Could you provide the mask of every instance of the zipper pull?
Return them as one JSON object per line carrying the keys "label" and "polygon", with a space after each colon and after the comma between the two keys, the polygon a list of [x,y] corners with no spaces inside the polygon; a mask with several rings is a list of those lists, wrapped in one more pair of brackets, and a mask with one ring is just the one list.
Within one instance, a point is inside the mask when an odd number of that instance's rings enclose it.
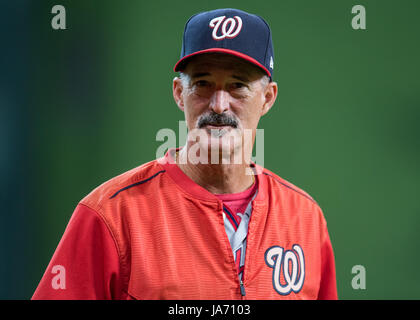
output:
{"label": "zipper pull", "polygon": [[240,282],[240,287],[241,295],[244,296],[246,295],[246,293],[244,285],[242,279]]}

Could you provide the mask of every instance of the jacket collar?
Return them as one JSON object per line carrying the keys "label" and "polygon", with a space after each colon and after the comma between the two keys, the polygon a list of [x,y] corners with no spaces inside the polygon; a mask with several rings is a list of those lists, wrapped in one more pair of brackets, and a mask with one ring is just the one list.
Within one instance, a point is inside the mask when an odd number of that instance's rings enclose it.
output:
{"label": "jacket collar", "polygon": [[[207,201],[219,202],[220,200],[213,194],[196,183],[181,170],[175,162],[174,158],[175,152],[182,148],[170,148],[164,156],[157,160],[172,179],[182,190],[196,198]],[[267,194],[267,176],[263,174],[264,168],[252,162],[250,166],[256,173],[256,177],[258,185],[258,190],[257,195],[254,200],[254,205],[264,204],[266,202]]]}

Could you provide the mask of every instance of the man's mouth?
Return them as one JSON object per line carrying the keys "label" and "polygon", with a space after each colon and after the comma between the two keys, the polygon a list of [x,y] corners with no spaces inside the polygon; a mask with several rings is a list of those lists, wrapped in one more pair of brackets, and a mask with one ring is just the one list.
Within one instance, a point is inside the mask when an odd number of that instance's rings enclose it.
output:
{"label": "man's mouth", "polygon": [[206,130],[208,134],[209,134],[214,137],[218,138],[223,136],[224,135],[232,129],[233,129],[233,126],[229,125],[219,124],[207,124],[202,127],[202,128]]}
{"label": "man's mouth", "polygon": [[237,128],[237,126],[235,123],[219,122],[208,122],[200,125],[201,128],[213,128],[217,129],[226,128]]}
{"label": "man's mouth", "polygon": [[219,129],[231,127],[234,127],[230,125],[218,124],[209,124],[202,126],[209,129]]}

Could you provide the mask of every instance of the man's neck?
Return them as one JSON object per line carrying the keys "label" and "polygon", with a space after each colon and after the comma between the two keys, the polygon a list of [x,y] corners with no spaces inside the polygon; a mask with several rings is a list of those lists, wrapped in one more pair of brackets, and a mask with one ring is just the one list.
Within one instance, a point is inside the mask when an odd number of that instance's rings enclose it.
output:
{"label": "man's neck", "polygon": [[253,175],[246,175],[246,168],[250,166],[245,163],[237,164],[204,164],[200,163],[196,164],[192,164],[189,160],[187,154],[187,148],[183,147],[175,157],[176,163],[181,170],[191,179],[196,183],[210,192],[214,194],[237,193],[244,191],[253,185],[255,179]]}

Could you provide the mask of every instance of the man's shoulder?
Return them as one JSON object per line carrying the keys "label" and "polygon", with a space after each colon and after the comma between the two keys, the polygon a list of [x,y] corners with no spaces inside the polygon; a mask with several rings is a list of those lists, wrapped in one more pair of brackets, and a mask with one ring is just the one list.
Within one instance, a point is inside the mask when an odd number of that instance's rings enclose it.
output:
{"label": "man's shoulder", "polygon": [[159,160],[153,160],[125,172],[106,181],[94,189],[79,202],[99,212],[104,207],[111,201],[118,198],[125,197],[130,193],[131,189],[139,189],[138,187],[142,185],[148,185],[147,182],[151,181],[165,171],[158,161]]}
{"label": "man's shoulder", "polygon": [[262,172],[268,179],[272,184],[277,186],[279,191],[280,189],[284,195],[285,194],[292,196],[290,197],[295,197],[305,202],[307,201],[319,207],[318,203],[314,199],[313,197],[304,190],[300,188],[283,178],[271,171],[265,168],[264,168]]}

